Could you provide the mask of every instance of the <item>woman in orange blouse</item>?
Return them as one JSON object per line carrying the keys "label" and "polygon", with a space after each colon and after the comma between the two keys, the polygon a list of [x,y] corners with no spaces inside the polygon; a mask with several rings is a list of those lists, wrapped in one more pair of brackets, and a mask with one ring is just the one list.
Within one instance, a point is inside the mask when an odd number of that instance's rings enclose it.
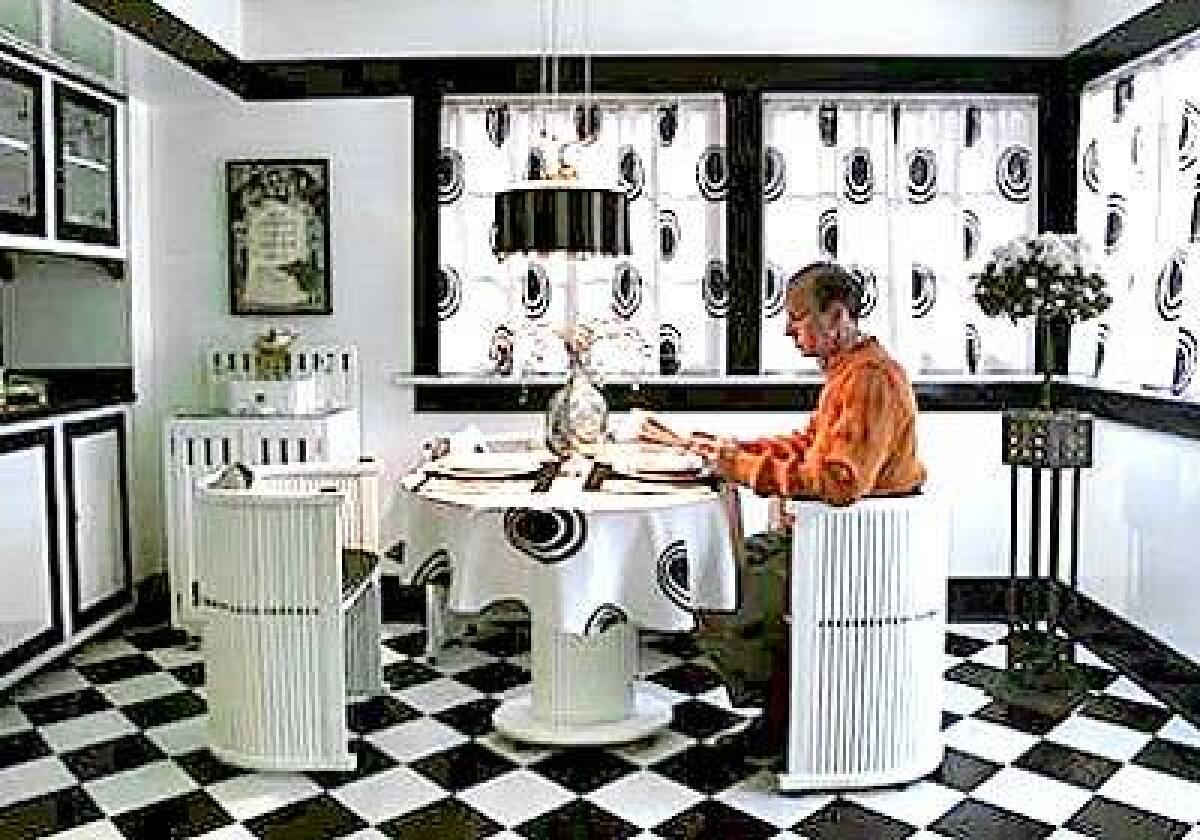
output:
{"label": "woman in orange blouse", "polygon": [[[857,323],[862,294],[860,283],[848,272],[835,264],[816,263],[801,270],[789,280],[786,296],[787,332],[803,355],[816,358],[826,380],[806,430],[744,442],[696,433],[686,440],[688,448],[705,456],[719,473],[764,495],[779,498],[813,498],[844,506],[866,496],[907,494],[918,490],[927,474],[917,455],[915,397],[907,375],[874,338],[862,335]],[[788,569],[791,559],[790,516],[776,516],[776,530],[747,539],[739,609],[733,616],[706,616],[697,639],[727,679],[734,706],[765,700],[765,724],[743,746],[751,753],[771,761],[781,753],[786,730],[788,650],[784,616],[787,610]]]}

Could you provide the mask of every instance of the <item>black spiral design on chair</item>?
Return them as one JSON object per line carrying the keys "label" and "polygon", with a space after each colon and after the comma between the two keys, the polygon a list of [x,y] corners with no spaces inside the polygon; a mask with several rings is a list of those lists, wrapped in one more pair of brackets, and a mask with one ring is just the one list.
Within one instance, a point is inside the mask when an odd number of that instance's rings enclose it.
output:
{"label": "black spiral design on chair", "polygon": [[450,556],[445,549],[438,549],[426,558],[412,575],[411,584],[418,586],[432,585],[443,586],[449,586],[452,578],[452,568]]}
{"label": "black spiral design on chair", "polygon": [[584,636],[597,636],[620,624],[628,623],[628,616],[622,608],[613,604],[607,603],[600,606],[590,615],[585,624],[584,631]]}

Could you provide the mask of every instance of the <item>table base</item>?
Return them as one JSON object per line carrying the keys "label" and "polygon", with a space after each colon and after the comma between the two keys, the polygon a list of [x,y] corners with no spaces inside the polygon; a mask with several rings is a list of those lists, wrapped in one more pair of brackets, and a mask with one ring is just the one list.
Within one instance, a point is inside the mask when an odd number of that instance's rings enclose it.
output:
{"label": "table base", "polygon": [[556,724],[551,720],[542,720],[535,714],[532,696],[520,696],[504,702],[494,713],[493,722],[497,732],[511,740],[533,744],[561,746],[596,746],[626,743],[647,738],[670,723],[672,715],[671,705],[653,694],[648,689],[634,686],[632,708],[628,717],[620,720],[585,723]]}

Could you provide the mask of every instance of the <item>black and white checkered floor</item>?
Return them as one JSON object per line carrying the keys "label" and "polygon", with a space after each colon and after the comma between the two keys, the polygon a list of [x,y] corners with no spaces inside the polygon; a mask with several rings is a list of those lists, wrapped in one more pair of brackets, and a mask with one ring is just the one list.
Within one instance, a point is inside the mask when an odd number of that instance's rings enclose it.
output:
{"label": "black and white checkered floor", "polygon": [[491,731],[490,712],[504,696],[528,682],[528,652],[510,628],[450,649],[433,669],[409,657],[424,645],[420,626],[390,625],[384,653],[391,695],[350,709],[360,767],[353,773],[257,774],[226,767],[206,753],[204,670],[199,653],[182,648],[167,631],[131,633],[91,644],[60,669],[43,673],[0,700],[0,838],[207,838],[223,840],[242,838],[569,838],[970,838],[1200,838],[1200,732],[1084,650],[1080,660],[1093,666],[1094,697],[1066,720],[1046,718],[997,705],[979,688],[1004,660],[1004,626],[957,624],[947,636],[944,719],[947,754],[939,772],[901,790],[844,795],[783,796],[772,793],[770,774],[745,765],[736,744],[714,745],[715,738],[746,727],[748,720],[723,705],[727,694],[684,637],[647,638],[642,668],[676,707],[672,728],[649,742],[621,749],[519,749]]}

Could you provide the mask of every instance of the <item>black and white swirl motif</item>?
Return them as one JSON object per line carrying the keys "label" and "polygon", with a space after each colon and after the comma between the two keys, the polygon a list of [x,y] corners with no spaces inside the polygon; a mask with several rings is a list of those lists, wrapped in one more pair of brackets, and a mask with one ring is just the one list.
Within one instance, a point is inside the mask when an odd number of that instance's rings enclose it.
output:
{"label": "black and white swirl motif", "polygon": [[858,282],[860,295],[860,301],[858,317],[864,319],[870,316],[876,308],[879,297],[879,284],[876,274],[868,268],[858,266],[854,266],[849,269],[850,273]]}
{"label": "black and white swirl motif", "polygon": [[634,201],[643,195],[645,181],[644,168],[639,154],[633,146],[628,145],[621,147],[618,153],[618,182],[626,190],[629,201]]}
{"label": "black and white swirl motif", "polygon": [[438,319],[443,321],[449,319],[457,313],[460,307],[462,298],[462,284],[460,276],[454,268],[449,266],[441,266],[438,272]]}
{"label": "black and white swirl motif", "polygon": [[685,540],[674,540],[659,555],[656,565],[656,575],[659,588],[669,601],[677,607],[690,613],[694,608],[688,581],[688,555]]}
{"label": "black and white swirl motif", "polygon": [[423,561],[413,574],[411,578],[412,585],[417,586],[435,585],[440,586],[449,586],[451,582],[452,568],[449,553],[444,549],[438,549],[431,554]]}
{"label": "black and white swirl motif", "polygon": [[715,259],[709,261],[706,267],[702,283],[702,291],[705,309],[710,318],[724,318],[728,313],[730,302],[730,288],[728,272],[724,261]]}
{"label": "black and white swirl motif", "polygon": [[763,313],[766,319],[771,319],[777,317],[783,309],[784,287],[785,281],[782,268],[777,263],[769,262],[764,269],[764,276],[762,296],[763,300]]}
{"label": "black and white swirl motif", "polygon": [[547,169],[545,155],[543,151],[539,148],[534,148],[529,151],[526,162],[525,174],[527,179],[532,181],[541,180],[545,178],[547,174]]}
{"label": "black and white swirl motif", "polygon": [[914,318],[921,318],[927,316],[932,309],[936,301],[937,291],[936,275],[930,268],[922,264],[914,263],[912,267],[912,310]]}
{"label": "black and white swirl motif", "polygon": [[675,326],[669,323],[660,325],[659,336],[659,369],[661,375],[674,375],[680,372],[682,360],[682,336],[680,330]]}
{"label": "black and white swirl motif", "polygon": [[819,107],[818,116],[818,128],[821,141],[824,146],[831,148],[837,146],[837,106],[832,104],[825,104]]}
{"label": "black and white swirl motif", "polygon": [[597,139],[602,123],[602,113],[599,107],[594,104],[589,107],[579,103],[576,107],[574,116],[577,141],[589,145]]}
{"label": "black and white swirl motif", "polygon": [[1127,104],[1134,100],[1134,77],[1130,76],[1118,80],[1114,87],[1114,113],[1115,121],[1119,122],[1124,115],[1127,109]]}
{"label": "black and white swirl motif", "polygon": [[824,210],[820,215],[818,223],[818,249],[822,256],[829,259],[836,259],[838,252],[838,239],[839,235],[838,222],[838,212],[836,207]]}
{"label": "black and white swirl motif", "polygon": [[612,298],[611,307],[615,315],[624,320],[630,319],[640,308],[643,298],[643,280],[637,269],[631,264],[627,262],[621,262],[615,269],[612,281]]}
{"label": "black and white swirl motif", "polygon": [[1029,148],[1015,143],[1002,150],[997,162],[996,172],[997,186],[1000,193],[1006,200],[1017,203],[1027,202],[1030,198],[1032,186],[1032,158]]}
{"label": "black and white swirl motif", "polygon": [[874,173],[870,150],[864,147],[858,147],[846,154],[844,161],[844,177],[845,195],[848,200],[856,204],[865,204],[871,201],[874,194]]}
{"label": "black and white swirl motif", "polygon": [[1099,377],[1105,357],[1105,349],[1110,329],[1110,326],[1106,323],[1102,323],[1098,325],[1093,375]]}
{"label": "black and white swirl motif", "polygon": [[721,145],[710,145],[701,154],[696,166],[696,181],[701,194],[707,201],[720,201],[726,198],[729,186],[729,172],[725,147]]}
{"label": "black and white swirl motif", "polygon": [[937,194],[937,161],[935,152],[927,148],[915,148],[906,157],[906,166],[908,175],[907,186],[908,199],[910,203],[919,204],[929,203]]}
{"label": "black and white swirl motif", "polygon": [[968,373],[976,373],[978,369],[978,364],[981,354],[981,335],[976,325],[968,322],[965,326],[965,360]]}
{"label": "black and white swirl motif", "polygon": [[1127,205],[1126,198],[1119,194],[1110,194],[1106,201],[1106,210],[1104,240],[1105,254],[1112,255],[1120,248],[1127,223]]}
{"label": "black and white swirl motif", "polygon": [[657,126],[657,134],[660,144],[665,147],[671,146],[678,130],[679,122],[679,107],[677,102],[658,106],[656,114]]}
{"label": "black and white swirl motif", "polygon": [[964,260],[972,260],[978,252],[981,236],[981,225],[979,216],[972,210],[966,208],[963,212],[964,254]]}
{"label": "black and white swirl motif", "polygon": [[1178,156],[1180,171],[1186,171],[1195,167],[1200,156],[1200,107],[1195,102],[1188,100],[1184,104],[1181,116],[1181,121],[1178,144]]}
{"label": "black and white swirl motif", "polygon": [[550,305],[551,287],[546,270],[542,265],[535,263],[530,263],[527,269],[524,283],[522,285],[522,303],[527,317],[531,319],[540,318],[546,314]]}
{"label": "black and white swirl motif", "polygon": [[485,127],[486,133],[491,143],[498,148],[502,147],[511,132],[511,115],[507,104],[502,104],[488,107],[485,113]]}
{"label": "black and white swirl motif", "polygon": [[1157,276],[1155,288],[1155,304],[1159,317],[1164,321],[1174,321],[1179,319],[1183,305],[1184,277],[1187,255],[1183,250],[1177,250],[1172,255]]}
{"label": "black and white swirl motif", "polygon": [[464,180],[463,161],[460,153],[453,148],[445,147],[440,150],[436,172],[438,199],[439,204],[449,204],[458,200],[464,192]]}
{"label": "black and white swirl motif", "polygon": [[786,188],[786,163],[783,155],[776,147],[769,146],[765,149],[763,171],[763,198],[765,203],[772,203],[782,196]]}
{"label": "black and white swirl motif", "polygon": [[661,258],[665,263],[673,260],[677,253],[680,242],[680,225],[677,214],[671,209],[661,209],[658,215],[658,222],[660,253]]}
{"label": "black and white swirl motif", "polygon": [[586,621],[584,631],[584,636],[597,636],[618,625],[628,623],[627,613],[619,606],[610,603],[606,603],[596,608]]}
{"label": "black and white swirl motif", "polygon": [[1177,396],[1181,395],[1188,390],[1194,377],[1197,363],[1197,341],[1195,336],[1188,328],[1180,327],[1177,342],[1177,346],[1172,385],[1172,393]]}
{"label": "black and white swirl motif", "polygon": [[1142,176],[1146,174],[1145,134],[1143,127],[1139,125],[1134,128],[1131,134],[1130,145],[1130,158],[1135,174]]}
{"label": "black and white swirl motif", "polygon": [[1190,242],[1194,244],[1200,243],[1200,182],[1198,182],[1196,187],[1191,214],[1190,227]]}
{"label": "black and white swirl motif", "polygon": [[557,563],[572,557],[582,549],[587,539],[587,522],[582,510],[553,508],[549,510],[512,508],[505,511],[503,518],[504,530],[508,543],[528,556],[543,563]]}
{"label": "black and white swirl motif", "polygon": [[965,120],[964,143],[965,147],[969,148],[973,147],[980,137],[981,131],[981,112],[979,106],[967,106],[965,114]]}
{"label": "black and white swirl motif", "polygon": [[1098,194],[1100,190],[1101,175],[1098,143],[1097,139],[1092,139],[1085,149],[1082,160],[1082,177],[1085,185],[1092,192]]}

